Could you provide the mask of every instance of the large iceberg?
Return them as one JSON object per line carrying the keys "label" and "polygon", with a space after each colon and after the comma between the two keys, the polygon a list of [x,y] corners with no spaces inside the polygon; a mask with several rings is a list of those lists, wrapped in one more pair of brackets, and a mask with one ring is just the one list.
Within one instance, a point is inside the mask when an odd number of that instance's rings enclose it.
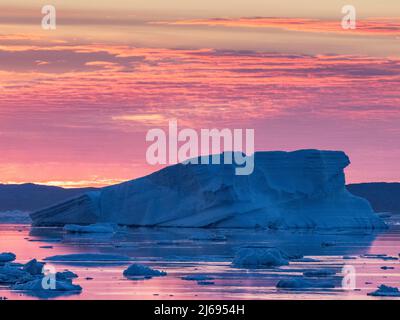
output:
{"label": "large iceberg", "polygon": [[94,191],[31,214],[34,225],[43,226],[75,224],[111,223],[133,226],[250,228],[256,227],[285,228],[384,228],[385,224],[373,211],[367,200],[351,195],[345,187],[344,169],[351,163],[343,151],[300,150],[292,152],[255,152],[254,157],[254,172],[250,175],[235,175],[236,164],[179,164],[168,167],[144,177]]}

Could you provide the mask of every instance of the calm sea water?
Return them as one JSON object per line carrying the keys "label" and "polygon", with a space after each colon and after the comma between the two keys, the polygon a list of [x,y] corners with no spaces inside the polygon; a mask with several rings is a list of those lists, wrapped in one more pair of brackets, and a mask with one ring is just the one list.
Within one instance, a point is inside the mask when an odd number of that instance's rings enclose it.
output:
{"label": "calm sea water", "polygon": [[[386,254],[393,257],[399,257],[400,249],[400,226],[396,220],[392,220],[390,229],[382,232],[354,232],[344,231],[318,232],[247,230],[223,230],[122,228],[116,234],[92,235],[67,234],[58,228],[32,228],[28,225],[0,224],[0,252],[10,251],[17,255],[17,262],[24,263],[34,258],[39,260],[49,256],[64,254],[83,253],[122,254],[130,257],[136,262],[167,271],[168,276],[146,280],[127,280],[122,274],[128,265],[67,263],[53,264],[58,271],[71,270],[80,276],[73,281],[84,289],[81,294],[60,297],[56,299],[377,299],[366,295],[382,284],[400,287],[400,260],[387,260],[362,256],[366,254]],[[270,246],[279,248],[291,254],[300,254],[318,261],[310,262],[291,262],[289,266],[266,269],[244,269],[232,268],[231,263],[236,251],[242,246]],[[334,277],[338,287],[331,289],[283,290],[275,288],[278,280],[302,276],[303,271],[321,268],[333,269],[339,273]],[[341,270],[346,265],[351,265],[356,271],[356,290],[346,290],[341,287]],[[182,280],[181,277],[192,274],[204,274],[214,277],[213,285],[200,285],[195,281]],[[9,299],[38,299],[22,292],[12,292],[5,287],[0,286],[0,295]],[[343,256],[351,256],[355,259],[343,259]],[[394,267],[385,271],[380,267]]]}

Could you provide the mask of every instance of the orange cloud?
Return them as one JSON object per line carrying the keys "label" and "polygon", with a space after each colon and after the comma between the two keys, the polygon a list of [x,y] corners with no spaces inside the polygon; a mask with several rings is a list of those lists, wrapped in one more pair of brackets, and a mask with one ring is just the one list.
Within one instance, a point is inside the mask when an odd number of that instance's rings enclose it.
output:
{"label": "orange cloud", "polygon": [[274,28],[289,31],[328,33],[347,33],[365,35],[400,35],[400,23],[397,18],[374,18],[361,20],[357,20],[357,26],[355,30],[350,29],[346,30],[342,28],[340,20],[321,20],[315,19],[293,18],[259,17],[244,17],[242,18],[223,18],[203,19],[181,20],[170,22],[152,22],[156,24],[203,26],[241,27],[242,28]]}

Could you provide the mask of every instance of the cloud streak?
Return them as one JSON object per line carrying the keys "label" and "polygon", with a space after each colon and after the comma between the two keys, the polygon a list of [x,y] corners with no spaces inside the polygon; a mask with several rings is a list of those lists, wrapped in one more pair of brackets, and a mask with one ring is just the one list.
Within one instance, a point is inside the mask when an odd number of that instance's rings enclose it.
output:
{"label": "cloud streak", "polygon": [[244,17],[240,18],[221,18],[199,19],[154,22],[152,24],[182,26],[198,26],[219,27],[242,28],[259,28],[278,29],[288,31],[304,32],[323,33],[331,33],[367,35],[396,36],[400,35],[400,24],[397,18],[373,18],[357,20],[357,29],[344,30],[341,26],[341,20],[323,20],[315,19],[293,18],[261,17]]}

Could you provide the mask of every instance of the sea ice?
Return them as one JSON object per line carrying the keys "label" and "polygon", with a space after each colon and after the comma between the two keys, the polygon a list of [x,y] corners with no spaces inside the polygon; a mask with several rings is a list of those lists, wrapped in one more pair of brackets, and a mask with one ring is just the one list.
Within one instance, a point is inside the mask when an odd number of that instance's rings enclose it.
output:
{"label": "sea ice", "polygon": [[45,278],[43,271],[44,263],[38,262],[35,258],[24,265],[8,263],[0,267],[0,284],[6,285],[11,288],[11,290],[23,291],[30,295],[44,298],[48,298],[66,294],[79,293],[82,289],[80,286],[72,284],[72,278],[77,277],[75,274],[67,270],[61,273],[56,273],[54,281],[55,289],[53,288],[44,286],[43,283],[52,280]]}
{"label": "sea ice", "polygon": [[243,248],[238,251],[232,263],[233,267],[246,268],[265,268],[286,265],[290,263],[284,256],[280,250],[276,248],[263,248]]}
{"label": "sea ice", "polygon": [[16,255],[12,253],[8,252],[3,252],[5,253],[0,253],[0,265],[10,262],[14,261],[16,259]]}
{"label": "sea ice", "polygon": [[13,266],[7,264],[1,267],[0,268],[0,284],[16,284],[14,283],[20,282],[29,281],[33,279],[33,276],[19,267]]}
{"label": "sea ice", "polygon": [[335,286],[333,282],[334,281],[312,281],[301,278],[294,278],[292,279],[287,279],[281,280],[277,283],[276,287],[282,289],[292,289],[294,290],[307,289],[334,288]]}
{"label": "sea ice", "polygon": [[356,257],[352,256],[343,256],[342,259],[345,260],[353,260],[358,259]]}
{"label": "sea ice", "polygon": [[23,266],[22,269],[32,275],[38,275],[42,274],[44,265],[46,264],[39,262],[35,259],[34,259],[30,261]]}
{"label": "sea ice", "polygon": [[400,297],[400,292],[398,288],[394,287],[387,286],[382,284],[383,285],[380,285],[376,291],[367,294],[371,296],[390,297]]}
{"label": "sea ice", "polygon": [[28,294],[42,298],[50,298],[55,297],[60,295],[71,294],[76,294],[81,292],[82,290],[81,286],[73,284],[70,280],[60,280],[56,279],[55,283],[55,289],[51,289],[43,287],[43,279],[44,278],[40,277],[33,280],[27,282],[21,283],[16,284],[11,287],[12,290],[25,292]]}
{"label": "sea ice", "polygon": [[207,286],[209,285],[213,285],[216,284],[212,281],[198,281],[197,284],[200,285]]}
{"label": "sea ice", "polygon": [[167,275],[167,273],[163,271],[156,270],[144,265],[138,264],[133,264],[127,268],[123,273],[124,276],[128,278],[140,278],[142,277],[147,278],[165,276]]}
{"label": "sea ice", "polygon": [[71,279],[78,278],[78,275],[71,271],[67,270],[66,270],[62,272],[57,272],[56,275],[57,280],[67,280]]}
{"label": "sea ice", "polygon": [[394,267],[388,266],[382,266],[381,269],[384,270],[390,270],[394,269]]}
{"label": "sea ice", "polygon": [[193,281],[202,281],[213,280],[214,278],[210,276],[206,275],[198,274],[193,274],[195,275],[190,275],[184,276],[181,278],[182,280]]}
{"label": "sea ice", "polygon": [[57,255],[45,258],[44,260],[59,263],[78,265],[80,264],[85,265],[91,265],[114,264],[124,264],[128,263],[131,259],[127,256],[111,254],[101,254],[85,253],[80,254],[75,254]]}

